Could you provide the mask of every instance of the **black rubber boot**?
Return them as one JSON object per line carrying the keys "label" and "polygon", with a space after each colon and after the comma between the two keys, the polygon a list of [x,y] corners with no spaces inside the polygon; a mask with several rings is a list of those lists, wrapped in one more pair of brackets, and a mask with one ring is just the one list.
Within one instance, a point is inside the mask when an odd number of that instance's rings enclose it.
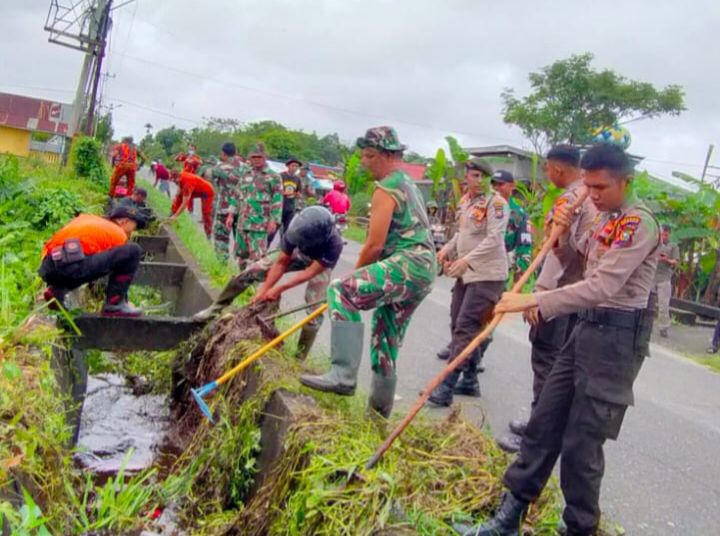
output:
{"label": "black rubber boot", "polygon": [[364,331],[362,322],[332,321],[331,328],[331,369],[324,375],[300,375],[300,381],[303,385],[317,390],[350,396],[354,394],[357,381],[357,374],[362,355]]}
{"label": "black rubber boot", "polygon": [[297,360],[305,360],[317,336],[320,326],[307,325],[302,328],[298,341],[298,348],[296,356]]}
{"label": "black rubber boot", "polygon": [[450,345],[449,343],[446,347],[441,350],[436,354],[438,359],[447,361],[449,359],[450,355]]}
{"label": "black rubber boot", "polygon": [[520,436],[524,435],[528,422],[527,420],[517,419],[509,422],[508,425],[509,430],[514,434]]}
{"label": "black rubber boot", "polygon": [[505,492],[501,505],[494,518],[487,522],[481,525],[472,526],[464,524],[454,524],[453,528],[460,536],[518,536],[521,532],[521,527],[528,509],[529,502],[518,499],[510,492]]}
{"label": "black rubber boot", "polygon": [[481,392],[477,375],[478,373],[478,364],[480,360],[480,354],[477,348],[464,364],[460,380],[454,388],[454,394],[479,398],[481,396]]}
{"label": "black rubber boot", "polygon": [[522,440],[522,437],[514,434],[510,434],[500,438],[495,441],[498,447],[505,452],[512,454],[519,452]]}
{"label": "black rubber boot", "polygon": [[455,370],[433,391],[428,400],[432,404],[443,407],[448,407],[452,405],[453,401],[453,392],[456,384],[460,376],[460,372]]}

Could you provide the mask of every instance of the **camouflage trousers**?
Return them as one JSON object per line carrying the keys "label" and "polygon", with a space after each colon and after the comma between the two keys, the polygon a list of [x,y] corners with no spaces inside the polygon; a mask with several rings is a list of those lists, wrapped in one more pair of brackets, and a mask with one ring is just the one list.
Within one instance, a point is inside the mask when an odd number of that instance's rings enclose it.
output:
{"label": "camouflage trousers", "polygon": [[395,365],[402,342],[413,313],[425,297],[430,293],[437,269],[434,252],[422,250],[411,252],[401,252],[362,268],[347,277],[333,281],[328,290],[328,302],[331,318],[335,320],[361,322],[360,310],[375,309],[372,320],[372,328],[370,355],[373,370],[387,376],[394,374]]}
{"label": "camouflage trousers", "polygon": [[245,269],[249,262],[259,261],[266,253],[268,245],[267,242],[267,231],[257,231],[237,229],[235,236],[236,243],[235,252],[239,267],[241,271]]}
{"label": "camouflage trousers", "polygon": [[[325,299],[330,282],[332,269],[326,268],[325,270],[308,281],[306,287],[304,298],[306,304],[315,303]],[[259,260],[251,264],[246,271],[251,279],[262,283],[270,269],[280,256],[280,250],[275,250],[270,252]],[[287,272],[301,271],[306,269],[313,261],[303,256],[296,250],[293,254],[291,262],[287,269]],[[323,321],[324,316],[320,315],[307,325],[319,328]],[[307,315],[311,312],[307,310]]]}
{"label": "camouflage trousers", "polygon": [[215,212],[213,219],[213,240],[216,253],[221,259],[225,261],[229,258],[230,244],[230,236],[232,231],[228,230],[225,224],[227,213]]}

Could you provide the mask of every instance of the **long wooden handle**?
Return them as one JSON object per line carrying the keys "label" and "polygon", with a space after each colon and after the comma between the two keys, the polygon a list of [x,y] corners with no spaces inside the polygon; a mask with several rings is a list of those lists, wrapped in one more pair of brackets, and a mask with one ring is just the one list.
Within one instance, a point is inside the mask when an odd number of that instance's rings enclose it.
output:
{"label": "long wooden handle", "polygon": [[[464,362],[479,345],[491,335],[504,316],[504,313],[496,313],[492,319],[466,347],[462,352],[428,383],[418,399],[405,417],[395,428],[373,455],[366,465],[366,469],[372,469],[376,464],[423,407],[434,390],[454,371]],[[519,292],[526,283],[531,275],[540,265],[555,243],[566,229],[562,226],[554,225],[549,236],[544,242],[542,247],[528,268],[512,287],[512,292]],[[571,207],[573,211],[581,206],[588,194],[584,192]]]}
{"label": "long wooden handle", "polygon": [[328,309],[328,304],[324,304],[300,321],[271,341],[267,343],[237,365],[228,371],[216,380],[218,386],[224,383],[240,372],[248,367],[266,353],[275,347],[292,334],[300,329],[308,323],[324,313]]}

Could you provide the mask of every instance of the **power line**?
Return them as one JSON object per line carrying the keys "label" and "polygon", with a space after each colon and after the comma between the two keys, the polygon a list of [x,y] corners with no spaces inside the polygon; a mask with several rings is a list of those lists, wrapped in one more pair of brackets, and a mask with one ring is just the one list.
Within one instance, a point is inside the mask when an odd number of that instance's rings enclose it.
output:
{"label": "power line", "polygon": [[174,72],[217,84],[288,101],[299,101],[309,105],[324,109],[365,118],[391,122],[444,133],[453,132],[460,135],[477,138],[482,138],[507,142],[515,143],[517,139],[506,138],[474,132],[474,133],[440,127],[435,125],[421,123],[379,115],[327,104],[298,96],[294,96],[228,81],[186,70],[172,67],[145,59],[126,54],[125,58],[169,71]]}

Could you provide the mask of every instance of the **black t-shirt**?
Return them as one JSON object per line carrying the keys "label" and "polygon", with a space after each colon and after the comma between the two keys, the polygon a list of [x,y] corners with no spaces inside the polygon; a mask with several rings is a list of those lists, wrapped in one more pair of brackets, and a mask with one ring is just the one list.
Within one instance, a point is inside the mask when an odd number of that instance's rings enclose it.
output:
{"label": "black t-shirt", "polygon": [[323,267],[333,269],[336,265],[342,252],[343,246],[343,240],[340,234],[334,226],[332,232],[326,242],[312,248],[303,248],[301,244],[295,244],[290,242],[285,235],[282,236],[281,245],[282,251],[288,255],[292,255],[296,248],[304,256],[314,261],[318,261]]}
{"label": "black t-shirt", "polygon": [[283,213],[290,213],[295,211],[296,202],[296,198],[302,195],[302,183],[300,178],[295,175],[291,175],[286,172],[281,174],[283,189]]}

